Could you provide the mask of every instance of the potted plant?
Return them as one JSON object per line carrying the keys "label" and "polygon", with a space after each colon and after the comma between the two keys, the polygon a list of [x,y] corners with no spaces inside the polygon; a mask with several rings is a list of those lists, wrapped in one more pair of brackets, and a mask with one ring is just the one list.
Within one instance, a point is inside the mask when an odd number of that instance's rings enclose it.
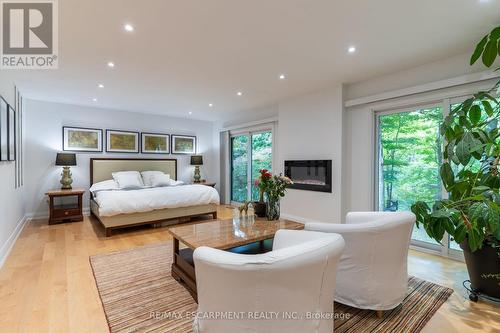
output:
{"label": "potted plant", "polygon": [[268,186],[272,175],[267,169],[260,169],[259,172],[259,177],[255,181],[254,185],[259,189],[259,201],[253,202],[255,213],[258,217],[266,217],[266,204],[264,200],[264,195],[266,191]]}
{"label": "potted plant", "polygon": [[[500,157],[500,132],[499,128],[500,102],[493,96],[500,93],[500,80],[489,91],[479,91],[459,105],[454,108],[441,124],[440,131],[446,142],[442,153],[444,162],[439,170],[442,182],[449,195],[449,199],[435,201],[432,207],[421,201],[412,205],[411,210],[417,217],[417,227],[423,226],[429,236],[440,243],[446,231],[463,250],[473,291],[500,299],[500,176],[498,168]],[[500,27],[496,27],[478,43],[471,59],[471,66],[480,58],[486,67],[491,67],[500,53]],[[475,292],[470,299],[476,300]]]}

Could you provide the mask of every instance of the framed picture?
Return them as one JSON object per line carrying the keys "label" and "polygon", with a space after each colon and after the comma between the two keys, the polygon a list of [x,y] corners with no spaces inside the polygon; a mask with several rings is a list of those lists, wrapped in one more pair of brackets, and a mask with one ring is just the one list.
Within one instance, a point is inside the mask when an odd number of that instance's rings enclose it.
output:
{"label": "framed picture", "polygon": [[139,153],[139,132],[134,132],[115,130],[106,130],[106,152],[127,153]]}
{"label": "framed picture", "polygon": [[16,159],[16,118],[15,111],[13,107],[9,105],[8,108],[8,160],[11,161],[15,161]]}
{"label": "framed picture", "polygon": [[7,161],[9,156],[8,151],[9,142],[8,141],[8,110],[9,106],[7,102],[0,96],[0,161]]}
{"label": "framed picture", "polygon": [[168,154],[170,151],[170,135],[166,134],[150,133],[141,133],[141,153],[162,154]]}
{"label": "framed picture", "polygon": [[176,135],[172,135],[171,146],[171,150],[172,154],[196,154],[196,136]]}
{"label": "framed picture", "polygon": [[63,151],[88,152],[102,152],[103,148],[102,140],[103,138],[103,132],[101,129],[70,127],[65,126],[63,129]]}

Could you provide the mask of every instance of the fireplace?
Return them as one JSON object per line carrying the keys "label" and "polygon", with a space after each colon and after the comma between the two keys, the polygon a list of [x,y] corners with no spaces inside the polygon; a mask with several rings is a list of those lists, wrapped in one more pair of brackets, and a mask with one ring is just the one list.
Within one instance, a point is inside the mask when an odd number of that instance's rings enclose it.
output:
{"label": "fireplace", "polygon": [[285,175],[295,183],[288,188],[332,193],[332,160],[287,160],[285,163]]}

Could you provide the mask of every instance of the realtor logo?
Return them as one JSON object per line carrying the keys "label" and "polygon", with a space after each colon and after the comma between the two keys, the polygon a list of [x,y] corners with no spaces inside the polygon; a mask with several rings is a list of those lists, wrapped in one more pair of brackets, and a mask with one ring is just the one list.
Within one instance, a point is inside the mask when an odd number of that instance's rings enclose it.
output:
{"label": "realtor logo", "polygon": [[29,1],[15,0],[1,0],[1,7],[1,56],[0,69],[57,69],[58,65],[58,24],[57,0],[33,0]]}

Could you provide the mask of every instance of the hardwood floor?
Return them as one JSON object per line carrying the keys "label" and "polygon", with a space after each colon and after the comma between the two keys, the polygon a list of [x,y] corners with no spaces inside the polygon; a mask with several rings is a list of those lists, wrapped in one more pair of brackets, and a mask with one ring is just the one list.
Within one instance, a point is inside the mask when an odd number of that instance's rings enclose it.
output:
{"label": "hardwood floor", "polygon": [[[171,239],[165,228],[137,228],[126,231],[117,231],[115,235],[105,239],[103,231],[96,221],[86,218],[83,222],[48,226],[47,221],[33,221],[28,224],[21,234],[4,266],[0,271],[0,332],[107,332],[108,329],[89,263],[89,255],[127,249],[167,241]],[[476,304],[469,301],[461,284],[467,275],[464,264],[427,254],[411,251],[409,258],[409,273],[421,278],[454,288],[455,292],[424,328],[422,332],[500,332],[500,307],[482,302]],[[220,218],[232,218],[231,210],[221,207],[218,213]]]}

